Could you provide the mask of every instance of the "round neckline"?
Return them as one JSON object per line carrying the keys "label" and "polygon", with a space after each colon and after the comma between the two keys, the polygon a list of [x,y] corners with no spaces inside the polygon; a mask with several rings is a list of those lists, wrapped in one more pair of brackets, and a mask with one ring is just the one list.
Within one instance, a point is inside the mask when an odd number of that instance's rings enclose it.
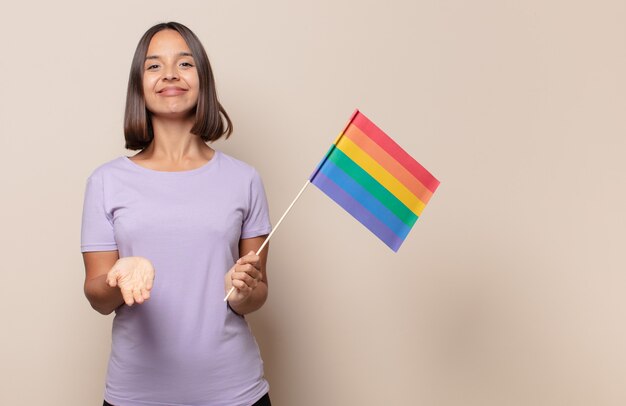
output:
{"label": "round neckline", "polygon": [[212,158],[200,167],[192,169],[180,171],[164,171],[152,169],[140,165],[133,161],[127,156],[123,156],[122,159],[126,162],[133,168],[146,173],[150,173],[167,176],[182,176],[194,174],[202,172],[208,169],[213,166],[213,162],[222,154],[218,150],[214,150],[214,154]]}

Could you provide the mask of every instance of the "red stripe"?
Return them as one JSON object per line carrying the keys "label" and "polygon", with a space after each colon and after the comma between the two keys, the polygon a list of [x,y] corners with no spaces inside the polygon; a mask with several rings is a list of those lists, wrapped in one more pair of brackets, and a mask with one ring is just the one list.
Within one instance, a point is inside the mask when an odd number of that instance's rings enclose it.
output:
{"label": "red stripe", "polygon": [[[340,134],[340,137],[344,134],[346,130],[350,125],[357,115],[361,114],[358,109],[355,109],[347,123],[344,127]],[[334,143],[336,144],[338,140]]]}
{"label": "red stripe", "polygon": [[386,134],[364,115],[361,112],[357,111],[351,122],[375,142],[390,155],[394,158],[424,185],[428,189],[434,193],[440,183],[437,179]]}
{"label": "red stripe", "polygon": [[355,125],[350,125],[344,132],[344,136],[349,139],[365,153],[371,157],[375,161],[385,170],[394,177],[416,197],[425,204],[428,203],[433,193],[427,188],[411,173],[392,156],[384,150],[372,139],[365,134],[360,128]]}

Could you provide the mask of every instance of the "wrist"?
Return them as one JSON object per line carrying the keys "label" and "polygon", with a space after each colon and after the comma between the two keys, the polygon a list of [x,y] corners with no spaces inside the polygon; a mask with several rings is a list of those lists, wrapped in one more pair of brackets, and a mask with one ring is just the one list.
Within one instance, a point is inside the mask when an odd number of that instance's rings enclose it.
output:
{"label": "wrist", "polygon": [[243,318],[244,316],[244,315],[240,313],[236,310],[233,307],[230,302],[231,301],[227,301],[227,308],[229,309],[236,315]]}

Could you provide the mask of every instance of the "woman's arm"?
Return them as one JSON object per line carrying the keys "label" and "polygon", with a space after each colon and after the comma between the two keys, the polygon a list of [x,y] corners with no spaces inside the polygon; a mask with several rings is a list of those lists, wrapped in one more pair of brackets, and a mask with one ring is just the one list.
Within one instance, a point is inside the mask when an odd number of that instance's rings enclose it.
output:
{"label": "woman's arm", "polygon": [[102,314],[109,314],[121,305],[125,303],[131,307],[134,303],[142,303],[150,297],[150,291],[153,285],[154,271],[152,264],[147,259],[140,257],[126,257],[120,259],[118,251],[103,251],[99,252],[87,252],[83,254],[86,272],[84,291],[87,298],[94,309]]}
{"label": "woman's arm", "polygon": [[109,314],[124,302],[120,289],[110,287],[106,280],[108,273],[119,258],[119,254],[117,250],[115,251],[87,252],[83,253],[83,257],[86,273],[84,287],[84,292],[93,309],[104,315]]}
{"label": "woman's arm", "polygon": [[247,314],[259,309],[265,303],[268,293],[268,282],[266,268],[269,245],[268,243],[258,257],[255,253],[268,236],[261,236],[252,238],[240,240],[239,246],[240,258],[227,274],[226,278],[225,291],[228,292],[233,285],[236,288],[228,300],[229,304],[234,311],[241,315]]}

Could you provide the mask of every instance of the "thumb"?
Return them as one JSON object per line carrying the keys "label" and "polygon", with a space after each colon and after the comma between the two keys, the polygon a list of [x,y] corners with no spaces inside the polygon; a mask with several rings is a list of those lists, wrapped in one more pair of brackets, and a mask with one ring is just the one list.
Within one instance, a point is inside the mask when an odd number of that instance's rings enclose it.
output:
{"label": "thumb", "polygon": [[252,250],[245,255],[241,258],[240,258],[235,262],[240,265],[244,263],[245,262],[243,258],[243,257],[251,255],[255,255],[255,252]]}
{"label": "thumb", "polygon": [[115,269],[108,273],[106,280],[107,284],[111,287],[116,287],[117,285],[117,279],[118,273],[117,269]]}

